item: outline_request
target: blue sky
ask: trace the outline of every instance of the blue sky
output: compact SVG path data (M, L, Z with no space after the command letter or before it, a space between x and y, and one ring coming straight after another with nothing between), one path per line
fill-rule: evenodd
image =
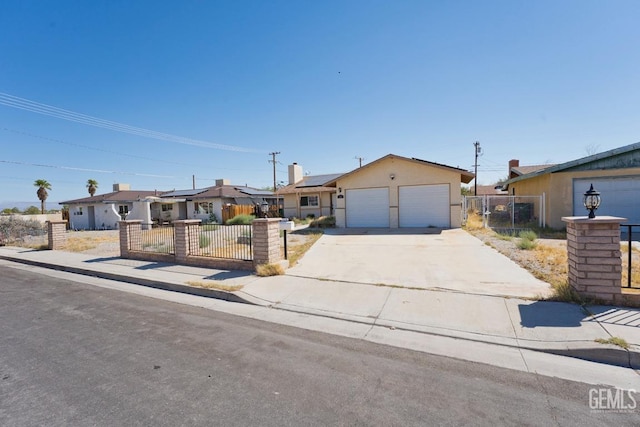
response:
M311 174L346 172L358 167L357 157L365 157L364 164L390 153L473 169L475 140L480 142L484 154L479 158L478 184L490 184L506 176L508 159L520 159L522 165L564 162L640 141L640 1L345 1L38 1L18 0L4 2L0 22L0 206L9 201L38 202L33 181L46 178L52 185L47 207L54 208L57 202L87 196L85 184L89 178L99 181L99 193L110 192L113 183L129 183L134 190L163 190L191 188L194 174L197 188L213 185L216 178L228 178L234 184L262 187L273 184L269 152L278 151L277 180L287 181L287 165L296 161ZM144 130L133 134L71 121L18 108L13 97ZM153 139L148 131L177 138Z

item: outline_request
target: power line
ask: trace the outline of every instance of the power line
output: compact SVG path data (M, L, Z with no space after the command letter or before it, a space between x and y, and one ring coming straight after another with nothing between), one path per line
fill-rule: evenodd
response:
M183 137L128 125L75 112L48 105L0 92L0 104L11 107L65 120L115 131L161 140L200 147L231 151L253 153L263 153L263 151L241 147L215 143Z
M86 149L101 152L108 153L120 156L145 160L155 162L185 166L193 167L194 166L198 166L204 168L209 168L211 165L197 165L193 163L187 163L172 161L171 160L157 159L111 150L95 147L53 138L43 136L34 134L28 132L11 129L2 126L2 130L43 140L57 143ZM248 171L249 169L228 168L216 167L216 169L225 170L232 170L236 171L240 170L244 170Z
M137 176L147 177L162 178L170 178L175 179L175 176L171 176L152 174L135 173L131 172L115 171L95 169L64 166L43 164L39 164L22 162L5 160L0 160L0 163L30 166L49 168L68 170L91 172L110 174L117 174Z

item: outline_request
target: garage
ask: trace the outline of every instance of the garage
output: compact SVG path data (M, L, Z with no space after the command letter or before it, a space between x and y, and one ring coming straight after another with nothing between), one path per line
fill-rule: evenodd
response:
M351 189L346 190L346 226L352 228L357 227L386 228L390 226L389 215L389 187L383 188Z
M399 207L399 227L429 227L450 228L450 193L448 184L435 184L433 185L425 185L403 186L398 187Z
M627 218L629 223L634 224L640 224L640 211L637 207L640 199L640 177L617 177L581 179L575 179L573 187L573 205L574 215L581 216L588 214L583 204L583 197L585 192L589 190L591 183L595 189L601 193L601 204L595 215L606 215Z

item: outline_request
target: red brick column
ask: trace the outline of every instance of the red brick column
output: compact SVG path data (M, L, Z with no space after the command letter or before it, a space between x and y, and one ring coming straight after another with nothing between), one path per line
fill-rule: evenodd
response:
M197 219L198 220L184 220L172 221L175 228L175 252L176 262L182 264L186 264L192 248L195 250L199 247L199 233L201 220Z
M599 299L609 302L622 302L621 275L620 224L627 219L608 216L603 216L590 219L586 217L563 217L562 221L567 222L567 239L569 283L580 295Z
M252 223L253 253L254 265L277 263L282 260L280 245L280 230L279 226L280 218L267 218L265 219L255 219Z
M128 258L130 251L142 251L142 220L126 220L118 222L119 228L119 233L120 253L122 258Z
M67 232L66 228L67 220L56 220L54 221L47 221L48 243L48 249L53 250L59 250L63 248L66 242Z

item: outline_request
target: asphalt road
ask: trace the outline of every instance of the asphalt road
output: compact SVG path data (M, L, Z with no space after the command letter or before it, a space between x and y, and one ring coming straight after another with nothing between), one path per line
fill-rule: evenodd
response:
M589 408L589 390L594 386L436 356L244 318L51 277L0 265L0 426L222 425L226 426L375 425L640 425L640 409L626 413L594 412Z

